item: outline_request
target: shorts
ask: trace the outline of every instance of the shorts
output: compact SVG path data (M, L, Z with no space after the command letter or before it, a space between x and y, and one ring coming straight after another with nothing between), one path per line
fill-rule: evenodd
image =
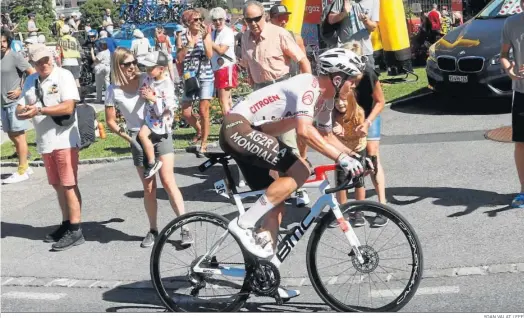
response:
M335 172L336 184L336 186L338 186L343 183L344 183L347 177L346 173L344 172L342 168L337 165ZM364 179L365 178L361 176L355 180L355 188L361 188L365 187ZM366 151L365 149L358 153L363 159L366 155ZM360 164L365 165L365 160L362 160Z
M77 178L79 154L79 148L68 148L66 149L61 149L55 150L50 153L42 154L42 156L48 179L49 185L59 185L67 187L71 187L77 185Z
M18 103L15 102L2 107L1 112L2 130L7 133L12 132L21 132L26 131L29 127L29 120L21 120L17 118L16 114L16 110Z
M246 182L250 187L254 191L263 189L270 185L274 180L269 174L270 169L283 173L287 172L289 169L299 158L294 152L292 148L288 146L276 138L259 131L252 127L249 121L239 114L230 114L225 116L219 135L219 140L220 146L224 152L232 156L237 163L244 177Z
M238 86L238 74L236 65L229 65L218 70L214 72L214 84L216 89L220 89L235 88Z
M291 148L292 148L295 153L295 154L299 155L299 152L297 143L297 139L296 130L293 129L278 136L278 139Z
M81 76L81 67L78 65L74 65L72 66L62 66L62 68L70 71L75 79L79 79Z
M182 101L185 102L189 102L195 100L193 99L202 100L210 100L213 98L214 94L214 81L200 81L200 89L196 96L188 96L184 94Z
M381 117L379 114L373 121L371 125L368 130L367 140L370 141L379 141L381 138Z
M524 93L514 91L513 97L512 110L512 142L524 142Z
M158 135L154 134L160 138L153 140L154 145L155 155L157 158L167 154L174 153L173 139L171 134L162 135ZM130 131L129 134L138 144L131 143L131 151L134 165L137 167L144 167L146 159L141 143L138 137L138 131Z
M372 54L368 55L366 55L367 60L366 63L368 65L372 68L375 69L375 62L374 55Z

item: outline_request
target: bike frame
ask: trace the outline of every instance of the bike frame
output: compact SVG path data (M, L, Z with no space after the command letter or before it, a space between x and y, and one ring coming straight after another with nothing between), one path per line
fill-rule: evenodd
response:
M290 233L285 236L278 245L277 250L271 261L278 269L287 257L296 246L298 242L311 227L315 219L319 217L325 207L328 206L334 214L340 228L344 233L355 255L361 264L365 262L359 249L361 244L356 235L349 222L344 218L334 193L326 193L331 187L325 172L334 171L337 165L325 165L314 168L314 179L309 179L301 188L314 188L319 189L321 195L313 205L309 212L298 225L293 228ZM227 157L217 160L223 164L228 182L232 187L228 187L224 179L220 180L215 183L215 190L218 194L228 198L231 196L241 215L246 213L241 199L248 197L262 195L267 190L251 191L238 193L227 163ZM217 251L226 238L229 232L227 230L192 269L196 272L237 277L245 275L245 271L237 268L227 267L221 267L217 269L203 268L200 267L201 262L208 257L213 256ZM211 159L210 165L214 164ZM203 164L204 167L209 161Z

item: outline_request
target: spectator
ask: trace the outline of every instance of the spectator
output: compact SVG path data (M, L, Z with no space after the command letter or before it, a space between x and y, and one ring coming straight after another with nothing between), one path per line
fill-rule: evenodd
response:
M512 201L511 206L515 208L524 208L524 64L524 49L522 46L522 40L524 36L524 26L522 22L524 18L524 13L519 13L507 18L502 31L501 65L506 73L510 76L513 81L512 87L513 91L512 120L512 139L515 144L514 158L521 188L519 193ZM510 60L509 53L512 48L514 60ZM524 9L524 0L520 0L520 4Z
M10 17L9 13L3 13L2 16L2 27L6 28L10 31L12 32L17 28L18 24L13 23Z
M242 52L241 65L247 68L250 81L254 83L254 89L259 89L290 78L290 61L297 62L301 73L311 73L311 65L305 54L297 44L289 32L281 27L266 22L264 8L260 2L256 1L248 1L244 7L243 15L249 29L244 33L241 40L242 44ZM296 130L291 130L279 136L280 140L290 147L294 149L295 153L303 158L307 157L306 145L301 142L299 150L297 143ZM299 190L297 193L297 204L301 206L309 204L309 199L305 191Z
M62 12L59 16L59 18L56 22L55 20L54 29L56 30L54 35L58 37L59 38L63 36L62 29L65 24L65 16Z
M235 40L233 30L225 25L226 11L222 8L218 7L211 10L210 15L214 25L214 30L212 33L212 47L214 52L211 61L214 74L214 81L223 115L227 114L232 106L231 89L237 87L238 83L238 77L236 65L236 57L234 51Z
M81 57L80 51L81 47L77 39L71 35L71 30L69 25L65 25L62 29L62 34L65 34L57 41L57 49L59 56L59 66L70 71L74 78L76 82L78 89L80 89L80 84L79 79L81 75L81 69L79 61ZM81 97L83 101L83 94L81 93Z
M289 15L292 13L288 11L286 6L282 5L276 5L271 8L269 12L270 16L270 20L272 24L285 28L289 20ZM296 34L291 31L289 31L295 41L302 50L305 55L307 50L305 49L304 42L300 34ZM290 76L294 76L299 74L299 68L297 63L291 60L290 65L290 73L289 71Z
M35 17L36 17L34 13L29 13L31 14L28 14L29 19L27 23L27 32L31 33L32 32L38 32L39 30L36 25Z
M203 17L199 12L193 9L189 9L184 12L182 16L182 22L187 28L187 32L177 38L177 58L179 63L183 63L183 76L185 83L185 93L182 100L183 115L185 119L196 131L196 135L192 142L193 144L201 140L201 145L198 156L203 157L203 152L207 151L207 142L210 126L209 109L211 100L214 94L214 76L210 60L213 55L212 41L209 32L203 24ZM200 123L194 116L192 110L192 103L194 99L199 99L199 109ZM189 87L188 82L193 82L198 82L198 87Z
M113 84L109 87L105 103L106 122L109 128L116 134L130 143L131 152L133 157L133 162L144 189L144 205L149 221L149 230L141 244L142 248L153 246L158 233L157 218L157 185L156 178L144 179L144 152L136 137L144 120L144 99L140 98L139 90L147 78L147 74L140 74L137 67L137 60L129 50L119 47L112 56L111 71ZM154 145L156 154L162 163L159 173L161 182L168 197L175 214L179 216L185 213L184 201L181 193L176 183L173 171L175 160L172 135L168 134L164 139ZM116 107L120 109L127 125L127 131L120 128L116 121ZM189 231L181 230L181 245L190 245L193 241Z
M23 77L23 72L29 75L36 72L20 53L11 51L12 33L6 29L2 29L1 40L1 62L0 66L1 78L1 118L3 131L6 132L9 138L14 144L19 162L17 171L7 178L3 180L3 183L15 183L27 180L32 172L28 165L27 159L28 155L28 148L25 131L28 129L28 121L16 118L16 106L18 101L22 95Z
M162 52L168 56L172 57L172 46L171 41L169 36L165 34L165 28L161 25L157 25L155 29L155 50ZM172 59L169 60L169 65L167 70L169 73L171 80L175 83L175 74Z
M37 148L43 159L47 174L48 182L55 188L62 214L62 223L55 231L46 236L45 242L57 242L52 245L53 251L62 251L81 244L85 242L80 226L81 218L81 197L78 185L77 178L80 137L74 104L80 100L78 90L74 83L74 78L70 71L53 66L51 52L45 45L35 45L30 52L30 59L36 66L37 73L30 75L24 84L23 97L18 101L17 114L20 119L32 119L35 128ZM67 119L62 117L67 115Z
M102 92L104 87L107 92L110 82L109 78L110 74L110 64L111 54L108 49L105 40L100 41L100 52L95 55L94 48L95 47L91 47L90 55L94 64L95 81L96 91L96 103L102 103Z
M441 34L441 15L439 11L438 10L438 6L437 4L433 4L433 8L428 14L428 19L431 24L431 31L430 42L434 44L437 40L437 39Z
M80 20L79 13L73 12L68 22L68 25L70 28L71 33L76 32L78 32L78 28L79 26L81 21Z
M146 56L151 50L152 52L152 48L148 39L144 37L144 34L138 29L134 29L133 34L134 39L132 41L131 46L131 50L137 59Z
M106 22L106 30L111 36L113 33L113 29L114 31L111 15L111 11L109 8L105 8L105 13L103 17L103 22Z
M99 37L99 41L103 39L104 39L111 54L113 54L117 47L116 43L113 38L108 36L108 32L106 31L101 31Z
M348 0L336 1L331 10L328 17L329 23L333 24L339 22L342 24L337 32L339 39L339 46L354 40L359 43L363 51L363 53L367 58L368 65L375 68L375 63L373 55L373 46L371 40L371 33L377 28L379 20L380 4L379 0L363 0L358 2Z

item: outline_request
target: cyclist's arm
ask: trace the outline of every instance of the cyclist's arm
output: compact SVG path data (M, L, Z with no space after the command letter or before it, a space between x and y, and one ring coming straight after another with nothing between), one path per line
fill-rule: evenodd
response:
M297 120L297 128L296 126L297 135L309 146L320 153L336 162L341 153L352 153L346 151L347 148L342 145L335 136L331 134L334 138L326 137L322 136L319 132L313 125L313 119L306 117L298 117ZM336 139L336 142L335 142L331 139Z

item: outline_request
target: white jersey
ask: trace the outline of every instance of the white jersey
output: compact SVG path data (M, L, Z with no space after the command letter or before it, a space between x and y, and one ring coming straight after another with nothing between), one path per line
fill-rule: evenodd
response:
M332 126L331 113L332 107L325 107L325 102L320 97L321 93L317 78L311 74L305 73L296 76L282 82L279 82L258 90L250 94L243 100L234 105L230 113L240 114L248 120L251 124L258 125L269 122L273 122L292 118L305 117L316 119L318 128L327 131L331 131Z

